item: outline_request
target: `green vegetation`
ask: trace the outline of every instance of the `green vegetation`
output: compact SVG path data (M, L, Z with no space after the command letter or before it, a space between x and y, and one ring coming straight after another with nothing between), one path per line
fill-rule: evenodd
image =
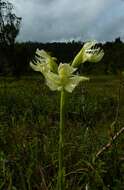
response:
M55 190L58 172L58 145L59 123L59 108L60 94L55 92L51 92L45 84L40 74L39 76L27 77L23 77L18 81L13 78L3 77L0 78L0 189L35 190ZM124 90L123 83L118 76L111 75L107 76L90 76L90 82L80 84L72 94L68 94L68 103L66 107L66 122L65 135L64 160L66 168L66 190L82 190L88 188L88 190L110 190L108 189L117 190L115 189L122 190L124 185L124 170L123 133L116 137L115 141L112 140L119 130L123 128L124 112ZM99 154L100 149L111 141L111 145L106 150Z

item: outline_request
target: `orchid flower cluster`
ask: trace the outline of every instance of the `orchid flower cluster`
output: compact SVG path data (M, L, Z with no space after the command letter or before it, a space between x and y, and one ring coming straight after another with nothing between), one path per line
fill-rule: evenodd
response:
M76 75L75 73L79 65L87 61L92 62L97 62L101 60L104 54L103 50L100 50L102 49L96 47L96 43L94 40L93 42L89 42L85 43L81 50L79 52L76 56L71 64L63 63L57 64L57 60L55 57L51 57L46 51L37 49L35 58L34 63L30 62L30 66L36 71L38 71L42 73L46 81L47 86L52 90L55 91L57 90L61 92L60 105L60 119L59 140L59 149L58 151L59 155L59 159L58 182L57 181L58 190L65 190L65 178L64 157L64 130L65 110L65 91L69 92L71 93L80 82L89 80L89 78L88 77Z
M102 58L104 54L103 50L99 49L101 48L96 48L96 41L91 41L93 42L89 42L85 43L81 50L79 52L74 59L72 63L72 64L63 63L57 64L57 60L55 57L51 57L46 51L37 49L34 63L32 62L30 62L30 66L31 66L33 70L38 71L42 73L46 81L47 86L53 91L57 91L56 90L60 91L64 90L71 93L75 88L81 81L85 81L89 80L89 78L84 76L79 76L75 74L74 74L80 64L86 62L86 61L91 62L99 62Z

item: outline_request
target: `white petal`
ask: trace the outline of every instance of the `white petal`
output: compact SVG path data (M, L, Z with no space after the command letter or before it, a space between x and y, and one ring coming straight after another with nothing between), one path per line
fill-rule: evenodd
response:
M60 77L67 77L71 75L71 74L77 70L77 68L75 68L68 64L64 63L63 65L61 62L58 68L58 73Z
M95 41L88 42L84 44L83 49L86 50L90 49L98 43L94 40Z
M43 74L47 72L49 72L49 68L47 64L45 63L38 63L34 64L31 62L30 61L30 65L33 70L41 72Z
M29 63L31 67L34 71L40 71L40 69L39 65L35 64L34 64L31 62Z
M98 62L103 58L104 54L103 50L99 51L97 53L97 51L92 54L91 52L91 56L87 58L88 61L93 62Z
M50 57L48 53L46 51L37 49L36 52L36 54L43 58L45 58L45 59Z
M46 83L49 88L54 91L57 90L61 90L61 85L59 75L56 74L51 72L49 72L45 74Z
M89 78L82 76L75 76L77 75L74 76L69 79L68 78L68 82L64 87L66 91L71 92L75 89L76 86L78 86L79 82L84 81L90 80L89 79Z
M40 57L37 58L40 63L44 63L43 62L47 64L48 64L49 69L54 72L57 72L58 66L56 62L57 58L53 57L50 56L46 51L37 49L36 52L36 54Z

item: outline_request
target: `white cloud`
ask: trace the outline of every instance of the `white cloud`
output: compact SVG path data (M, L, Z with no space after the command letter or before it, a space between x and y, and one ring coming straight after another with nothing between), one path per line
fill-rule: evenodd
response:
M122 10L124 10L124 2L120 0L85 0L87 1L79 0L78 1L72 0L11 0L11 1L15 7L15 11L17 15L22 17L22 26L19 37L22 40L40 41L44 42L49 41L54 41L52 40L58 41L63 39L67 40L74 39L80 39L85 40L94 38L98 40L111 40L119 36L124 36L124 27L121 21L124 19L124 14Z

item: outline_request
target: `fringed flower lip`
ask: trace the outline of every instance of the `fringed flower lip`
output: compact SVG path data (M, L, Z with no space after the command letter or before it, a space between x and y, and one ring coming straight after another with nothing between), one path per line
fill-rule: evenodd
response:
M79 52L75 57L72 63L73 68L74 67L78 67L81 63L87 62L85 61L92 62L98 62L102 59L104 55L104 51L99 47L100 48L96 47L97 43L97 41L93 41L85 43L81 50Z

